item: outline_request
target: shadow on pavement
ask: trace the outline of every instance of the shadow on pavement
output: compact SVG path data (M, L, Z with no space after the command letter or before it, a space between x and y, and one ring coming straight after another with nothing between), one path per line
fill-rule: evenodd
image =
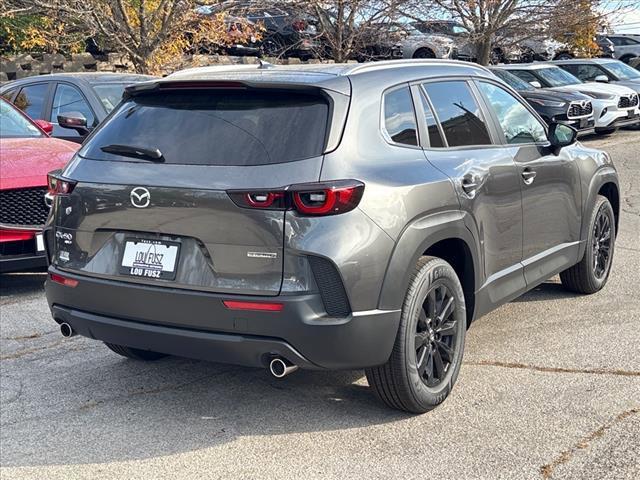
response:
M545 301L549 300L571 298L581 296L577 294L569 291L560 283L552 282L545 282L536 287L523 295L513 300L513 303Z
M44 290L44 282L46 279L46 270L38 271L14 273L0 274L0 297L18 294L29 294Z

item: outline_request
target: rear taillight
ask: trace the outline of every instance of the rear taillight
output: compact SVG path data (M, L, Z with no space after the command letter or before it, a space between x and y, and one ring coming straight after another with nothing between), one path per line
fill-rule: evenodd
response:
M65 277L61 275L53 273L50 273L50 279L54 282L68 287L75 288L78 284L79 282L77 280Z
M339 181L303 184L298 184L283 188L270 190L257 190L227 191L230 197L236 205L245 208L272 210L296 210L300 215L313 216L321 216L341 214L352 210L360 203L364 190L364 183L353 180L341 180Z
M66 179L61 178L57 173L50 173L47 175L48 193L51 195L63 195L70 194L73 190L76 184L77 183Z

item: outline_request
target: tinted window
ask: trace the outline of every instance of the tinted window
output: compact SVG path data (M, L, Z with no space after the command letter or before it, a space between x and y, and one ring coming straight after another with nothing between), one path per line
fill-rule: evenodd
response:
M408 87L402 87L386 93L384 97L384 109L385 129L388 135L393 142L410 145L418 145L417 128L416 119L411 96L410 91Z
M564 65L560 68L562 68L578 78L583 81L593 81L597 76L602 75L608 76L605 72L598 67L593 65L585 64L570 64L568 65Z
M535 82L541 83L539 79L537 78L531 73L527 71L523 70L513 70L509 72L511 73L522 80L529 83L532 82L537 81Z
M73 86L65 84L58 84L56 88L53 104L51 119L52 122L57 122L58 115L71 112L80 112L87 120L87 125L90 126L94 125L94 114L81 93Z
M119 104L122 99L124 89L127 84L121 83L109 83L105 84L94 84L93 88L108 114Z
M24 116L20 113L8 103L0 100L0 138L17 137L42 137L43 135L41 131Z
M90 158L113 160L137 161L133 158L103 152L100 147L110 145L124 145L161 150L166 163L181 164L250 166L288 162L321 155L323 151L328 118L328 105L322 97L291 92L283 93L273 92L217 91L184 91L143 95L133 97L121 106L85 147L81 154Z
M48 88L48 82L23 87L15 98L14 104L33 119L43 119L44 103Z
M520 101L507 91L502 88L492 84L483 82L479 82L480 89L486 97L488 102L495 112L497 116L502 129L509 144L535 143L547 142L546 132L544 127L538 120Z
M5 100L12 101L13 95L15 94L16 90L17 89L10 89L2 94L1 97L5 99Z
M479 107L474 98L466 82L460 81L453 82L429 83L423 85L436 111L436 115L442 127L449 146L487 145L491 143L490 136Z
M436 148L445 146L441 135L438 126L437 121L434 116L430 106L425 96L424 91L421 91L420 97L425 117L425 123L427 128L429 139L429 143L430 147Z
M514 89L518 91L534 91L535 89L531 84L514 75L508 71L495 68L497 69L492 69L492 73L493 73L503 81Z

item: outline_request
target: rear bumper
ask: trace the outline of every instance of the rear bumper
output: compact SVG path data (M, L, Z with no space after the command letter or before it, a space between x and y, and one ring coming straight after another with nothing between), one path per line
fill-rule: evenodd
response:
M284 304L282 312L231 311L223 305L222 300L264 301L265 297L222 295L127 283L71 274L50 267L50 271L79 281L74 289L48 280L45 287L50 308L55 321L69 323L78 334L94 339L126 346L192 358L256 367L265 367L272 356L278 355L303 368L318 369L354 369L379 365L386 362L391 352L397 331L400 315L400 311L382 311L356 312L345 318L328 318L319 294L292 295L267 298Z
M5 256L0 255L0 273L4 273L22 271L47 267L47 259L44 253L41 254L33 254Z

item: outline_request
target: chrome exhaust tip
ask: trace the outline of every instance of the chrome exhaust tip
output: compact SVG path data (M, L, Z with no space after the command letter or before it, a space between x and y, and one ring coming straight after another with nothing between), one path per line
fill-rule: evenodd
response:
M60 326L60 331L63 337L68 338L69 338L73 336L77 334L76 333L73 329L70 324L66 323L61 323Z
M269 365L269 369L271 374L276 378L282 378L297 370L299 367L290 363L286 360L280 357L276 357L271 360Z

